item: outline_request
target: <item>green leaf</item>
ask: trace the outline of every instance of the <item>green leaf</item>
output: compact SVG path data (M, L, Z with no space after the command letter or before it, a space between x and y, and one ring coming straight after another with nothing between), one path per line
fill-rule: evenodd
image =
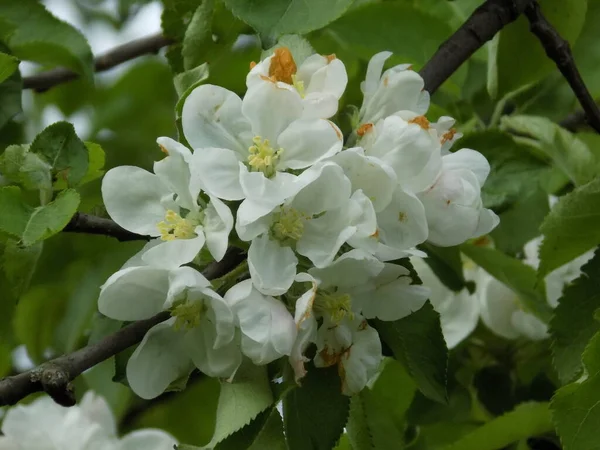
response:
M463 271L463 266L458 246L448 247L438 247L428 243L424 243L419 248L426 252L428 257L424 260L430 267L444 285L450 289L458 292L466 286L466 282Z
M65 180L69 186L75 186L79 184L88 171L89 161L88 150L83 142L77 137L73 125L67 122L58 122L49 126L36 136L30 147L29 151L44 158L52 168L53 173L56 178Z
M97 179L103 176L105 172L103 169L105 164L106 156L104 151L99 144L92 142L85 142L84 144L88 154L88 158L89 162L86 173L83 177L76 185L80 186ZM63 178L59 178L54 182L53 187L54 190L60 190L68 188L67 181Z
M350 399L341 393L341 380L335 368L318 369L310 365L301 386L290 391L283 400L284 424L287 439L290 450L329 450L333 448L341 436L348 417Z
M558 202L552 209L540 227L544 235L544 239L540 248L540 265L538 273L540 279L552 271L600 244L600 229L598 225L600 218L600 178L576 189L570 193L560 198Z
M405 2L375 2L353 9L336 21L327 27L327 32L333 36L336 44L343 48L351 49L351 55L359 55L365 59L370 59L376 52L387 50L394 52L395 60L422 66L441 44L451 34L452 30L446 23L420 11ZM423 36L423 29L428 31ZM317 42L312 42L315 47ZM415 39L417 35L422 37Z
M277 48L284 47L289 49L297 66L299 66L310 56L315 53L315 51L307 39L298 35L284 35L279 38L277 44L269 49L262 52L260 59L263 60L272 55Z
M547 193L537 186L528 192L523 193L522 197L516 200L510 207L499 214L500 220L500 224L490 234L493 239L496 248L508 254L514 255L522 251L525 244L540 235L540 227L550 210L549 202Z
M22 94L22 81L19 71L15 71L10 77L0 84L0 130L16 115L22 112L21 96Z
M562 447L566 450L589 450L598 448L598 430L597 425L600 418L600 412L598 408L600 401L600 333L597 333L588 344L583 354L583 360L588 376L580 383L575 382L559 389L555 394L551 402L551 407L557 432L561 439Z
M13 74L17 68L19 64L19 59L11 55L1 52L0 53L0 83L4 82L7 78Z
M506 94L524 85L536 82L557 69L553 61L548 58L538 39L529 29L529 23L525 16L521 16L513 23L504 28L500 33L497 51L490 59L497 66L497 73L491 75L497 77L498 91L498 96L502 97ZM576 41L584 24L587 6L587 0L545 0L540 2L543 14L562 37L572 44Z
M352 4L353 0L333 0L326 2L318 0L224 0L224 2L234 15L251 26L264 38L272 40L284 34L304 34L323 27L341 16Z
M512 411L492 420L450 445L443 450L495 450L503 448L515 442L552 431L551 415L548 403L538 403L530 402L521 404Z
M455 144L455 148L473 148L483 154L490 163L490 173L482 189L482 199L485 206L499 211L508 207L539 186L539 178L543 173L548 171L548 165L541 159L533 155L528 147L517 143L509 133L496 130L488 130L480 132L468 133Z
M221 385L217 379L208 377L203 377L189 383L185 392L179 395L170 396L158 402L148 409L132 424L133 428L160 428L170 433L180 441L198 445L203 445L209 441L215 426L215 418ZM179 446L179 448L199 448L195 447Z
M600 50L596 44L600 37L600 30L597 25L600 21L600 2L593 0L588 2L588 6L586 16L585 23L576 44L573 49L573 55L583 79L594 98L600 97L600 77L597 76L597 69L600 64Z
M240 449L255 450L271 449L276 450L288 450L283 431L283 422L278 410L275 408L271 408L262 412L248 425L237 431L218 444L214 450L236 450Z
M261 412L270 406L273 402L273 395L271 391L265 366L256 366L246 361L237 372L232 383L222 381L217 411L215 430L211 441L207 444L207 448L213 447L233 433L247 425Z
M524 140L539 148L546 155L577 185L581 185L590 181L597 174L595 159L585 143L571 133L544 117L517 115L515 116L503 116L501 123L502 127L533 138Z
M77 210L80 199L79 195L76 191L71 189L61 192L54 201L46 205L34 208L22 201L20 188L11 186L0 188L0 209L2 213L0 217L0 230L20 239L24 245L28 246L55 234L63 229Z
M581 373L582 365L581 358L589 339L600 330L600 322L594 319L594 313L600 306L600 256L598 251L593 258L582 267L582 275L566 288L552 319L550 323L550 331L552 338L553 361L560 378L564 382L569 382Z
M176 75L173 80L175 88L179 97L175 108L178 119L180 118L185 100L194 89L205 82L209 76L209 69L208 64L205 63L190 70L189 70Z
M405 415L416 391L416 386L410 377L397 361L389 359L385 363L383 368L372 386L366 388L359 394L352 397L347 432L352 447L358 449L369 449L394 450L404 448Z
M4 152L0 157L0 171L4 177L12 182L17 183L28 190L39 190L47 192L51 192L52 188L52 183L51 166L36 154L29 152L29 146L23 145L11 145L6 148Z
M202 0L201 4L195 11L191 21L186 29L182 45L182 53L184 69L189 70L199 65L204 62L203 56L206 49L206 43L212 40L212 33L211 26L214 7L214 0Z
M381 338L392 350L394 357L405 364L421 392L431 399L444 404L447 400L447 376L448 350L442 334L439 316L428 301L421 309L404 318L393 322L375 321L376 326Z
M525 264L519 260L511 257L495 249L482 247L470 244L464 244L460 246L462 252L496 279L504 284L515 292L523 303L527 310L535 315L543 321L547 323L551 316L551 309L546 300L544 283L537 283L537 278L535 269Z
M29 247L22 247L14 239L7 239L1 264L7 280L9 282L12 293L16 299L20 298L22 294L28 290L31 279L36 269L37 263L43 247L43 242L39 242Z
M92 80L93 76L93 56L90 48L84 36L76 29L69 24L57 18L47 11L42 4L34 0L23 0L19 1L5 0L0 0L0 19L9 24L13 29L5 41L13 54L20 59L38 62L45 65L64 66Z

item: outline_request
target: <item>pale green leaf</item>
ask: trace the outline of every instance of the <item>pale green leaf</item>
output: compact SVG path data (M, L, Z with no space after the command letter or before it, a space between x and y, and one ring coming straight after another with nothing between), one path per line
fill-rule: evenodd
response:
M351 399L350 415L347 427L347 433L352 447L358 449L369 449L394 450L404 448L405 415L417 389L414 382L398 362L394 360L387 360L373 385L364 389Z
M502 127L532 138L531 144L538 146L556 165L562 171L577 185L581 185L590 181L597 174L595 159L585 143L571 133L544 117L519 115L517 116L506 116L502 118Z
M374 321L381 338L392 350L394 357L405 364L421 392L428 397L443 404L447 401L447 376L448 350L442 334L439 316L428 301L422 308L406 317L393 322L387 322L379 320Z
M261 412L270 406L274 402L265 366L256 366L248 362L239 368L232 382L222 382L217 411L215 430L212 439L206 447L211 448L233 433L247 425Z
M15 57L6 53L0 52L0 83L4 82L7 78L13 74L17 68L19 64L19 60Z
M91 80L93 76L93 56L90 48L85 38L76 28L52 15L42 4L34 0L0 0L0 18L9 24L13 29L6 42L14 55L20 59L34 61L45 65L64 66L78 73L87 77Z
M27 190L40 190L48 192L52 190L52 183L51 166L36 154L29 152L29 146L23 145L9 145L0 156L0 171L4 177L14 183L19 184Z
M269 38L273 39L284 34L304 34L323 27L341 16L352 4L353 0L332 0L325 2L317 0L224 0L225 4L230 8L234 15L253 27L263 38Z
M493 419L457 441L442 450L495 450L503 448L515 442L552 431L551 415L548 403L537 403L532 402L519 404L514 410L499 417Z
M20 239L24 245L28 246L47 238L63 229L77 210L80 199L79 194L74 190L69 189L60 193L54 201L46 205L35 208L23 202L19 188L12 186L0 188L0 209L2 213L0 217L0 230Z
M549 273L600 244L600 230L598 226L600 219L600 178L589 183L560 198L558 202L552 209L542 224L541 229L544 239L540 248L540 264L538 275L541 279Z
M187 71L205 62L204 55L208 42L212 41L212 31L211 26L214 8L214 0L202 0L201 4L197 8L185 32L182 45L182 53L184 69Z
M551 310L546 300L544 283L538 283L535 269L519 260L509 256L495 249L482 247L470 244L462 244L461 251L478 265L495 278L504 284L515 292L523 303L527 310L535 315L544 322L548 322L551 316Z
M88 154L88 159L89 161L86 173L83 177L77 184L79 186L87 183L99 178L104 175L104 167L106 158L105 153L101 146L99 144L92 142L85 142L84 144ZM60 190L68 188L67 181L63 178L59 178L54 182L53 187L54 190Z
M598 430L597 425L600 419L600 411L598 407L600 403L600 333L597 333L590 341L583 354L583 360L586 369L587 377L579 383L575 382L563 387L556 392L551 403L551 407L553 414L553 420L562 443L564 450L597 450L600 446L598 439Z
M306 376L302 380L301 387L291 390L283 400L284 423L286 436L290 450L329 450L333 448L341 436L348 417L349 409L349 397L342 395L341 381L335 367L323 369L310 365Z
M498 96L502 97L506 94L519 88L524 85L538 81L546 75L558 70L553 61L548 58L538 39L529 29L529 23L526 17L522 15L514 22L505 27L500 33L498 45L496 54L490 57L490 61L494 61L498 72L492 76L497 76ZM561 36L574 45L584 24L587 6L587 0L544 0L539 3L544 15Z
M49 126L36 136L29 149L30 152L43 157L52 168L53 174L56 178L65 180L69 186L75 186L79 184L88 171L89 161L88 150L83 142L77 137L73 125L67 122L57 122Z
M550 331L552 338L553 361L560 378L564 382L569 382L579 375L582 369L582 354L589 341L600 329L600 322L594 319L594 314L600 307L600 257L597 252L593 259L582 267L582 275L566 288L558 306L555 310L550 325Z
M4 252L1 264L10 287L15 298L20 298L23 293L27 291L32 277L36 269L37 263L43 247L43 242L39 242L31 246L27 247L20 246L16 240L8 239L4 248Z

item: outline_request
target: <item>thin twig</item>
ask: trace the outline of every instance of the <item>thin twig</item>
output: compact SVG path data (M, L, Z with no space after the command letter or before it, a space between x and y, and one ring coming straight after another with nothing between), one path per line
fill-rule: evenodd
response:
M600 133L600 110L594 100L587 88L577 68L568 42L560 36L556 29L549 23L543 14L537 1L532 1L525 10L525 14L530 23L530 31L535 34L544 48L548 57L553 60L560 71L571 87L583 109L588 123L596 132Z
M488 41L492 39L502 28L515 20L532 0L488 0L478 7L462 26L440 46L438 50L419 72L425 81L425 89L431 93L435 92L443 82L447 80L465 61Z
M26 372L16 375L7 377L0 380L0 406L16 404L20 400L33 393L43 391L50 395L56 402L64 406L71 406L75 404L75 398L71 382L84 371L107 359L140 342L148 330L157 324L167 320L170 316L169 311L163 311L148 319L137 321L124 327L115 333L94 344L88 346L69 354L58 357ZM209 265L203 273L208 279L214 279L224 275L237 266L245 257L244 253L238 249L230 248L221 262L215 262Z
M112 68L122 63L136 58L143 55L157 53L161 48L173 43L172 39L165 37L159 33L135 40L116 47L105 53L95 58L94 63L95 72L101 72ZM66 68L58 68L46 71L35 75L23 78L23 89L33 89L39 92L45 91L59 84L67 82L78 78L80 75Z
M113 237L121 241L144 240L150 240L152 237L137 234L126 230L110 219L95 216L77 212L62 231L69 232L103 235Z
M559 122L559 125L568 130L574 133L582 124L586 123L586 114L583 110L579 110L570 114L564 118Z

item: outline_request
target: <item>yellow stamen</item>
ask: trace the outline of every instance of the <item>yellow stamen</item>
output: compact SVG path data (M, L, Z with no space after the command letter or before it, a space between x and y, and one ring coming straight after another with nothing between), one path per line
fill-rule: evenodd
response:
M294 208L282 207L279 212L274 214L274 220L271 229L271 236L282 243L289 243L297 241L302 237L304 230L304 215Z
M250 146L249 149L248 164L254 171L263 172L268 177L274 175L276 171L275 167L280 155L284 151L281 148L276 151L272 148L268 139L263 140L259 135L253 138L254 145Z
M178 214L172 210L168 210L165 216L165 220L160 222L157 226L158 229L161 234L161 239L164 241L170 241L176 239L189 239L195 237L196 235L194 230L195 226L193 222L183 218Z
M347 316L348 316L351 321L354 317L351 307L352 303L351 298L349 294L338 294L334 293L332 294L324 292L318 292L318 293L312 308L322 315L327 315L336 326Z
M198 326L205 310L206 309L202 301L185 301L185 302L174 307L171 312L171 316L176 318L174 325L176 330L188 330Z
M374 125L371 123L363 123L357 130L357 135L361 137L363 136L372 129Z

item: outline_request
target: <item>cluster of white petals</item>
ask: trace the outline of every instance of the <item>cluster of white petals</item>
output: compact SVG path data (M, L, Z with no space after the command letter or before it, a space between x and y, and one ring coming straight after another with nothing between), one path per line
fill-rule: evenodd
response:
M157 429L143 429L132 432L121 438L117 437L115 419L105 400L88 390L77 406L66 408L56 404L50 397L42 397L26 405L19 405L9 410L5 416L1 427L0 450L172 450L177 442L170 434Z
M471 148L450 152L451 144L459 137L449 116L432 123L425 117L430 102L421 77L405 65L382 71L390 52L377 53L370 62L362 89L365 97L354 128L346 140L338 126L329 119L335 115L348 80L344 64L334 56L313 55L297 62L288 48L280 47L249 71L244 98L222 87L206 84L195 88L183 102L181 124L187 147L166 137L157 140L166 157L154 165L154 174L137 167L118 167L105 174L102 190L107 211L117 223L128 230L155 238L102 286L98 309L105 315L123 321L146 319L161 311L170 311L172 318L151 329L128 362L127 375L132 389L143 398L153 398L196 368L209 375L232 379L244 357L259 365L287 357L300 383L310 356L317 367L337 366L346 395L361 391L382 361L381 339L367 319L395 321L421 308L429 296L429 290L413 283L408 270L396 262L400 258L423 254L415 247L427 241L439 246L451 246L488 233L498 224L498 217L482 205L480 190L491 168L485 158ZM233 285L221 296L199 271L211 258L219 262L230 244L247 250L249 278Z
M430 289L430 301L440 315L443 335L449 348L453 348L469 336L477 326L480 319L485 326L495 334L506 339L515 339L522 338L535 341L549 338L548 325L541 320L532 312L528 310L527 306L517 293L468 259L463 264L465 279L474 283L474 289L471 293L466 287L457 292L446 287L423 259L418 257L412 257L411 262L425 286ZM564 288L581 275L581 267L593 257L593 251L589 251L548 274L544 279L547 303L552 308L558 307L559 299L563 294ZM542 238L538 237L527 243L524 248L524 263L535 269L539 266L539 248Z

